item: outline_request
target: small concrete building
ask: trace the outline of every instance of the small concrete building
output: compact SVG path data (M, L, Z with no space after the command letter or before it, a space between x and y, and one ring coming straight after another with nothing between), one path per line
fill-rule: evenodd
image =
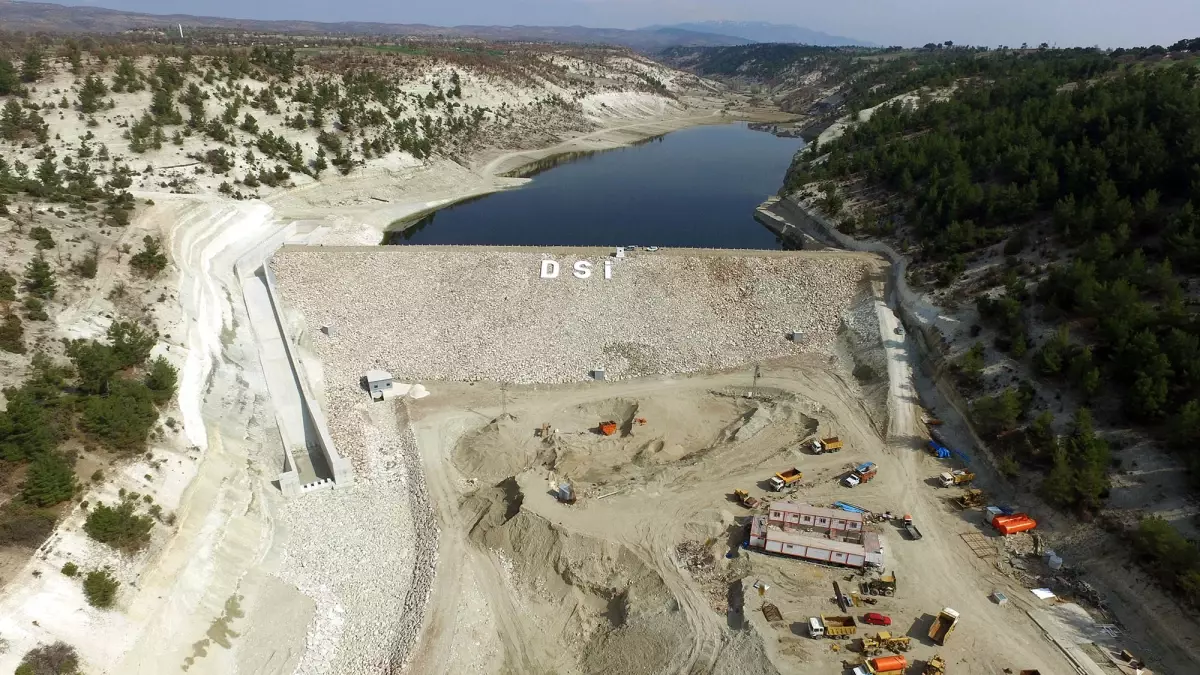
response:
M392 390L394 382L393 376L388 372L376 369L368 371L365 376L367 387L373 400L383 400L388 392Z
M814 506L807 504L788 501L778 501L771 504L768 514L768 521L770 525L784 531L805 531L819 533L831 539L861 544L863 535L863 514Z

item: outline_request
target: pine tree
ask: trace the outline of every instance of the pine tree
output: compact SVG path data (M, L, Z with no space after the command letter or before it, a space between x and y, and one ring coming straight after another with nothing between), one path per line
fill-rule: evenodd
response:
M22 323L20 319L15 313L9 312L0 326L0 350L16 354L24 354L26 350L23 337L24 333Z
M21 80L26 83L31 83L35 82L41 78L43 67L43 58L40 50L35 47L27 51L24 56L22 61Z
M40 507L50 506L71 498L74 493L76 482L72 463L58 452L46 452L39 457L30 465L22 491L22 498L25 502Z
M40 251L37 256L30 261L26 267L26 273L24 281L25 288L31 295L44 300L52 299L55 295L57 290L57 284L54 273Z

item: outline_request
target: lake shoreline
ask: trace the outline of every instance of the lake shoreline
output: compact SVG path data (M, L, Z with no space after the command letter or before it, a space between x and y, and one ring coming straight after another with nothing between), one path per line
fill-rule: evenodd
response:
M484 153L467 166L491 181L490 185L462 191L455 195L431 202L410 204L411 208L381 228L381 239L409 229L433 214L485 196L521 187L529 183L533 178L515 175L538 163L558 157L576 154L587 155L631 147L643 142L689 128L732 124L741 122L752 123L776 122L791 117L786 113L763 110L735 110L709 109L705 114L674 118L644 120L632 124L607 127L564 140L556 144L533 150L505 151L490 157L491 153Z
M753 222L754 208L767 196L777 192L781 177L803 142L752 129L742 115L716 113L671 122L642 124L621 128L618 145L610 133L602 132L532 152L507 153L485 164L491 170L506 170L502 189L462 191L456 197L412 209L386 226L378 243L385 245L652 245L678 247L776 249L787 246L766 229ZM470 203L490 194L487 206ZM606 152L623 148L623 153Z

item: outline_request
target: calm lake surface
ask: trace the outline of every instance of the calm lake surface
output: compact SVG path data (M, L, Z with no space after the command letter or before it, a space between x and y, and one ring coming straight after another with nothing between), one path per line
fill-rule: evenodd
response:
M648 246L778 249L782 246L774 234L753 219L754 208L780 188L793 154L802 147L802 141L748 129L744 123L683 129L632 147L596 153L556 157L526 168L524 175L535 176L529 185L451 206L426 216L407 230L386 233L384 244L556 245L573 246Z

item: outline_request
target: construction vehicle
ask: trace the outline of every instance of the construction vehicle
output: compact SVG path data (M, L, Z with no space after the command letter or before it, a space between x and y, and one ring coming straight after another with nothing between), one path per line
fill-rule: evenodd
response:
M928 633L929 638L939 645L944 645L946 640L951 632L955 629L959 619L959 613L955 610L947 607L942 609L933 623Z
M837 452L843 448L843 442L837 436L821 439L814 439L811 444L811 449L813 454L818 454Z
M782 614L778 607L771 603L764 603L761 609L767 621L772 622L778 622L783 620Z
M955 505L962 509L972 508L980 506L985 502L984 495L982 490L973 488L968 490L962 495L954 499Z
M800 481L803 477L803 473L797 468L794 467L786 471L777 473L769 480L771 488L775 491L781 491L791 485Z
M618 423L614 420L607 421L604 421L599 424L598 429L599 433L605 436L612 436L618 429Z
M860 586L864 594L874 595L893 596L896 590L896 579L894 573L882 576L878 579L874 579L864 582Z
M908 652L911 648L911 638L904 636L894 636L889 632L881 632L874 636L866 635L862 637L862 653L867 656L874 656L879 655L886 651L894 653Z
M871 675L903 675L908 665L906 658L898 655L882 656L866 659L864 659L865 672Z
M921 675L945 675L945 660L939 655L935 655L927 661Z
M734 494L740 504L751 509L755 508L762 502L758 499L749 495L749 493L745 490L739 489L735 489Z
M906 514L903 519L904 529L911 540L915 541L921 539L922 535L919 530L915 527L911 514Z
M950 472L946 472L939 475L942 487L948 488L958 485L968 484L975 479L976 475L972 472L957 469Z
M839 639L848 639L857 632L857 624L855 620L852 616L833 616L821 615L820 619L826 636Z
M867 462L857 466L850 474L843 479L843 483L849 487L854 487L862 483L868 482L876 476L877 472L877 466L872 462Z

